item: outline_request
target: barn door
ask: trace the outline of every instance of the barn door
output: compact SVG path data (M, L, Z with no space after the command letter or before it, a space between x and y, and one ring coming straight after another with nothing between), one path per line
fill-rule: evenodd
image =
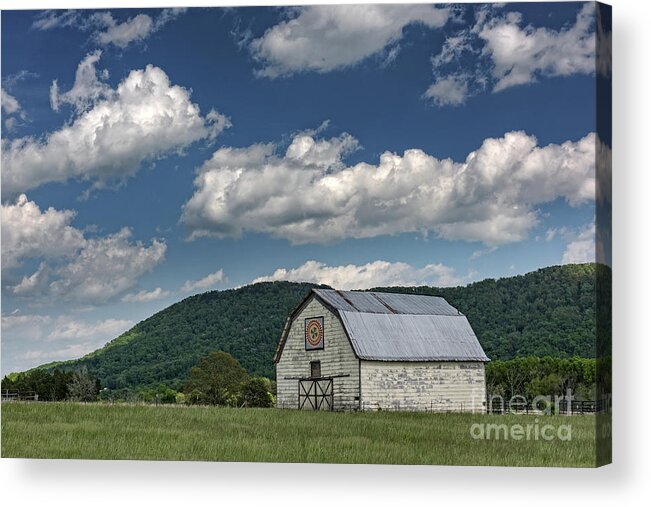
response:
M333 410L333 379L300 379L298 387L299 392L298 403L299 409L312 410Z

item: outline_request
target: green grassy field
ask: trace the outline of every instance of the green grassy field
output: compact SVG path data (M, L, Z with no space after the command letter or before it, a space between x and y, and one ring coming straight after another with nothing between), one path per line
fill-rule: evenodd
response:
M534 416L406 413L355 413L313 412L267 409L235 409L206 407L117 405L58 403L11 403L2 403L2 457L106 459L243 461L479 465L592 467L595 460L595 417ZM571 441L553 440L476 440L470 436L472 423L540 425L571 425Z

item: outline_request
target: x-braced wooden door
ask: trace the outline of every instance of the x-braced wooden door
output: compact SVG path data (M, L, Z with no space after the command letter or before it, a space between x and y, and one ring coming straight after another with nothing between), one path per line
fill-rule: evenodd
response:
M323 378L319 379L302 379L298 381L298 389L299 393L298 400L298 405L299 409L314 410L333 410L333 379L329 378Z

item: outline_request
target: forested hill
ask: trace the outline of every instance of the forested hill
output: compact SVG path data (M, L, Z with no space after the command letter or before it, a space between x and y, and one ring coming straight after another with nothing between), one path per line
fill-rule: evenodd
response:
M178 389L190 369L201 357L214 350L222 350L234 355L251 374L274 377L273 354L287 315L315 285L304 283L274 282L257 284L224 291L213 291L190 297L167 308L140 323L102 348L78 360L43 365L49 370L55 367L70 369L85 366L100 379L103 386L111 388L135 388L163 383ZM505 359L526 355L578 356L593 357L595 352L595 266L591 264L548 267L525 275L496 280L490 279L457 288L395 287L377 290L439 295L466 314L488 356L493 359Z
M596 307L595 264L574 264L545 268L522 275L495 280L487 279L463 287L443 288L421 287L395 287L373 289L380 291L425 294L441 296L467 316L487 355L492 359L508 359L526 355L561 357L595 357Z

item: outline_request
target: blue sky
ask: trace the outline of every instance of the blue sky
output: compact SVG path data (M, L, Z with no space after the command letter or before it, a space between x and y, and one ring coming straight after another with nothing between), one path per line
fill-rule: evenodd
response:
M595 33L593 3L438 6L421 5L163 10L2 11L2 373L88 353L151 314L193 293L235 287L263 279L314 280L348 289L397 284L458 285L490 277L509 276L560 263L594 261Z

